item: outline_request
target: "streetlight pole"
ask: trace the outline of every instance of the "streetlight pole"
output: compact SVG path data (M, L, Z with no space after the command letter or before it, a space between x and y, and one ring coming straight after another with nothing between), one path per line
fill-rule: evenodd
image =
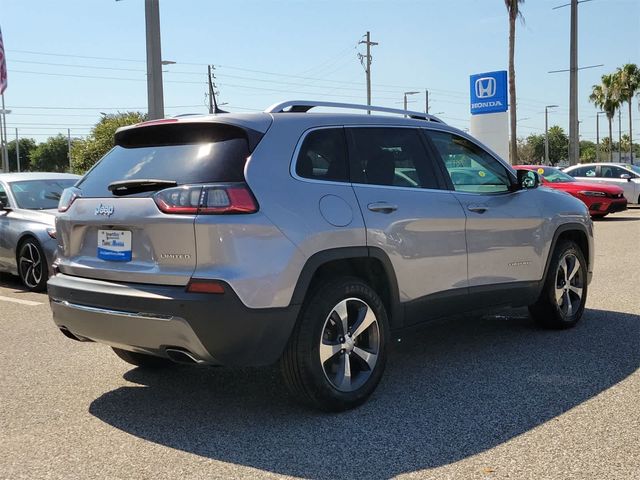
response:
M607 112L602 111L598 111L596 114L596 161L599 162L600 160L600 148L599 129L599 117L601 114L605 114Z
M163 85L162 80L161 44L160 33L159 6L159 0L145 0L146 49L147 61L147 82L148 104L148 115L149 119L159 119L164 117Z
M408 104L407 97L410 95L412 95L420 93L421 92L415 91L411 91L407 92L404 92L403 97L404 95L404 110L406 111L408 108ZM405 116L406 118L406 115Z
M555 108L559 106L557 105L549 105L545 106L545 141L544 148L545 146L544 154L544 158L545 164L546 166L549 162L549 150L548 127L548 109L551 108Z
M16 159L17 171L19 174L21 170L20 159L19 136L18 132L18 128L15 128L16 140Z

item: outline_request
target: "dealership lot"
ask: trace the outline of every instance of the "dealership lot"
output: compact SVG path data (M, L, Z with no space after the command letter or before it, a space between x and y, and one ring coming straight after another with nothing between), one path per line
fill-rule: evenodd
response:
M273 478L285 476L323 479L338 478L640 478L640 293L640 209L636 208L595 222L596 264L585 316L577 328L564 332L537 330L522 309L478 317L459 317L438 322L395 343L383 383L369 402L355 411L334 415L321 414L298 407L284 392L275 369L174 368L163 372L147 372L124 365L106 346L69 341L53 327L46 295L24 292L13 277L0 276L0 362L0 478L238 478Z

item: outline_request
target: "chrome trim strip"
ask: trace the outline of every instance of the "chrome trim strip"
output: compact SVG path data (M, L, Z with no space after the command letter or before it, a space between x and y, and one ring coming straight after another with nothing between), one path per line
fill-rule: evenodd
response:
M122 311L76 304L61 299L51 298L52 302L62 306L92 313L121 316L135 318L142 318L152 320L170 321L176 319L176 317L169 315L158 314L142 312L132 312Z

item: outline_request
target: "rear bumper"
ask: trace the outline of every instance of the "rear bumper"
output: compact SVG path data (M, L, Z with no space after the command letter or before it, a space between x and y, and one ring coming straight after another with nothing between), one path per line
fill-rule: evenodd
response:
M246 307L227 284L225 294L201 294L189 293L182 287L110 282L71 276L58 273L49 280L48 289L53 318L56 325L82 340L90 340L127 350L167 357L167 348L186 351L200 363L239 366L256 366L274 363L280 356L293 329L299 308L297 304L286 308L254 309Z

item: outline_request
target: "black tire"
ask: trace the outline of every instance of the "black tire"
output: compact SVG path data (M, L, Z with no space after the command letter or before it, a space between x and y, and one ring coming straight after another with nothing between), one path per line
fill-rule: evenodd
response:
M47 261L43 250L38 242L35 238L28 238L19 244L18 251L16 258L18 273L23 284L29 291L36 292L40 292L45 291L49 273Z
M354 408L364 403L376 388L382 376L386 362L389 328L386 310L380 298L372 288L357 277L344 277L320 284L309 293L302 308L296 325L280 362L284 381L290 391L300 402L321 410L337 412ZM342 317L336 310L344 312Z
M583 315L587 297L587 265L582 251L574 241L562 240L557 246L553 253L541 295L537 302L529 307L529 311L536 323L545 328L556 329L563 329L570 328L576 325ZM578 265L577 270L574 271L576 261Z
M143 368L148 368L152 369L163 368L171 366L174 364L171 360L151 355L128 351L113 347L112 348L113 350L118 357L128 363Z

